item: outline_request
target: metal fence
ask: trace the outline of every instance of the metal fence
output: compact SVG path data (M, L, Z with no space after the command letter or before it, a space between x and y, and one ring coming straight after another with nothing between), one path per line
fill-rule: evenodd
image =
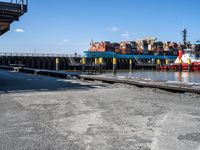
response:
M11 57L13 56L16 57L14 56L19 57L74 57L81 58L82 56L83 55L69 54L54 54L40 53L0 53L0 56Z

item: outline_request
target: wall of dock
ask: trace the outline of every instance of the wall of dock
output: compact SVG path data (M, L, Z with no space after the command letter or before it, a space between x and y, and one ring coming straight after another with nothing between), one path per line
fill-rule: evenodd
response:
M59 63L58 61L59 70L69 70L80 69L81 66L76 64L73 65L71 59L76 63L76 62L80 64L81 57L76 57L68 56L70 57L60 56L59 57L53 56L18 56L4 55L2 56L1 54L0 59L0 65L12 66L13 65L21 65L25 67L32 68L41 69L56 70L56 60L58 59Z
M57 55L27 54L8 54L4 53L6 54L0 54L0 65L4 65L8 66L11 65L21 65L28 68L42 69L55 70L69 70L78 71L82 70L82 61L81 63L82 58L81 56L65 55ZM143 59L138 60L132 59L131 62L131 69L130 66L130 59L124 58L122 59L117 59L116 66L117 69L120 70L141 69L156 69L157 65L157 60L151 61L153 60ZM92 70L99 66L99 63L95 64L95 58L85 58L85 69L88 70ZM113 59L111 58L104 58L103 60L102 58L102 62L101 66L103 70L112 70L113 68ZM165 64L165 60L160 60L160 64ZM98 62L101 59L97 59Z

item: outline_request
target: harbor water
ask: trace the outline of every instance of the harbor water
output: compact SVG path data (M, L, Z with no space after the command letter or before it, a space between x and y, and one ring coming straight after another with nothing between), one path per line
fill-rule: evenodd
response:
M141 78L146 80L150 80L164 82L178 82L189 83L193 83L200 84L200 72L171 72L147 71L134 71L130 73L129 72L125 72L119 71L121 72L116 72L118 73L114 76L121 78ZM111 73L106 73L105 76L110 77L114 75Z

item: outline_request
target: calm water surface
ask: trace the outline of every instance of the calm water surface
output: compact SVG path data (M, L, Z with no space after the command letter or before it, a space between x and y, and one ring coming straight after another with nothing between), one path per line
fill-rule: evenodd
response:
M131 73L125 72L118 72L116 76L121 77L128 77L139 78L143 78L150 79L156 81L175 81L189 83L200 83L200 72L190 72L192 73L186 72L167 72L149 71L136 71ZM106 76L113 76L113 74L111 73L106 73Z

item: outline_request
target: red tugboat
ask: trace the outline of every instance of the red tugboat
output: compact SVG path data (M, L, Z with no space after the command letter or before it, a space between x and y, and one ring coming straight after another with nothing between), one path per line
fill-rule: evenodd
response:
M182 63L182 70L189 70L189 66L191 66L191 71L200 71L200 59L197 59L195 52L195 50L191 49L186 49L183 51L179 51L179 55L175 61L175 62L171 64L168 66L161 66L160 68L161 70L170 69L177 70L177 68L179 68Z

